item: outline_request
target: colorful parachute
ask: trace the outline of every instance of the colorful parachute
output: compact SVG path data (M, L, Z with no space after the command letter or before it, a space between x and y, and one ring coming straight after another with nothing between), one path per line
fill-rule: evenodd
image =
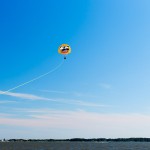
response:
M66 54L67 56L70 52L71 54L71 47L67 44L63 44L61 45L60 45L58 49L58 53L62 54L63 56L64 54L64 59L66 59Z

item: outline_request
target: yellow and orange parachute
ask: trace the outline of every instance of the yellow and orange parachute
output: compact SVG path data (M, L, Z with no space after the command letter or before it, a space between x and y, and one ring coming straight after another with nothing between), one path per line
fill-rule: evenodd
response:
M64 59L66 59L66 55L70 54L71 52L71 47L67 44L64 44L60 45L58 49L58 53L59 53L63 55L64 55Z

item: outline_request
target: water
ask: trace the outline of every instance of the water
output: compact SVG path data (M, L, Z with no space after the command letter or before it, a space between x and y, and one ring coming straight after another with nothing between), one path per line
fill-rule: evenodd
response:
M150 150L150 142L68 142L65 141L61 142L0 142L0 150Z

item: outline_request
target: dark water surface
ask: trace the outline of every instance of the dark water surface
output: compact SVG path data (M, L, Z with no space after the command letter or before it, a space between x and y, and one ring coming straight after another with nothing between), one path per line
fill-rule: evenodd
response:
M150 142L68 142L65 141L61 142L0 142L0 150L150 150Z

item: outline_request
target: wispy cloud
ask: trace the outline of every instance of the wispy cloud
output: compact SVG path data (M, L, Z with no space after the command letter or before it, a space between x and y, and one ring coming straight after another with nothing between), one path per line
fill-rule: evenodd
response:
M102 114L93 112L81 111L74 111L52 110L48 109L44 110L38 110L34 109L36 110L26 110L26 111L30 112L30 119L28 118L24 119L7 117L8 116L0 116L0 124L3 125L10 125L14 126L34 128L43 130L43 128L48 130L46 131L48 131L52 129L57 128L56 134L63 130L68 130L68 133L70 130L74 131L74 130L79 133L83 136L86 132L89 136L97 137L101 136L102 137L115 137L144 136L150 136L150 133L146 132L149 130L150 119L150 115L134 114Z
M0 91L0 94L5 95L6 95L19 98L23 99L36 100L47 100L47 98L42 97L31 94L21 93L8 92L4 93L4 91Z
M14 114L6 113L0 113L0 119L2 116L2 118L16 116Z
M71 93L77 97L84 97L93 98L97 98L97 96L93 94L85 93L77 92L73 92Z
M90 107L108 107L110 106L106 105L96 103L83 101L74 99L69 99L57 98L53 99L55 98L48 98L35 95L31 94L19 93L8 92L4 93L3 91L0 91L0 94L6 95L19 98L29 100L35 100L50 101L59 103L63 103L73 105L87 106Z
M86 93L74 91L62 91L48 90L40 90L38 91L49 93L63 94L73 95L71 96L80 97L84 97L95 98L98 97L92 94Z
M52 93L63 94L67 94L67 92L62 91L50 90L39 90L39 91L48 93Z
M105 83L101 83L98 85L102 88L107 89L111 89L112 86L109 84Z
M113 107L111 105L107 105L96 103L88 102L76 100L64 100L66 99L62 100L67 103L78 105L83 106L97 107Z
M0 100L0 104L11 103L17 103L17 101L4 100Z

